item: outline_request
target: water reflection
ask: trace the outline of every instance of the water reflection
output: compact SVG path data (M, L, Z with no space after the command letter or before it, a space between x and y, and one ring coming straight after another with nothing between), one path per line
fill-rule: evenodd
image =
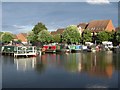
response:
M117 58L113 58L115 57L112 52L100 52L96 53L77 53L71 54L73 53L67 54L47 54L43 55L40 57L41 56L30 58L24 58L18 59L14 59L14 64L16 65L16 69L19 71L35 70L36 71L40 73L44 73L42 72L45 71L50 67L60 68L64 68L64 70L69 72L72 73L84 73L84 72L90 75L91 76L96 76L111 78L113 74L113 73L117 68L118 70L117 63Z
M112 63L112 55L109 55L113 53L111 53L92 53L87 56L85 56L83 55L84 60L83 58L82 62L83 60L82 65L82 71L88 72L90 75L95 76L100 76L109 77L109 79L112 75L114 68L113 64Z
M19 59L15 58L14 59L14 64L16 64L16 68L19 72L19 70L22 71L32 70L30 69L35 68L36 64L36 58L35 57L33 58L17 58Z

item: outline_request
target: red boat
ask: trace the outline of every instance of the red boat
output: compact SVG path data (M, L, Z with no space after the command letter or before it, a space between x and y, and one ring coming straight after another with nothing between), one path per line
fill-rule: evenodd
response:
M44 45L43 48L44 48L46 53L55 53L56 51L56 46L54 45Z

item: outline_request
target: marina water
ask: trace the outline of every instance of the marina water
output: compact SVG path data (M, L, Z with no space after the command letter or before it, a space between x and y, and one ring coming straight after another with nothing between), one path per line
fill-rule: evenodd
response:
M94 52L96 53L88 52L82 52L80 53L76 53L56 54L45 54L40 56L28 58L16 58L9 56L2 56L1 54L2 72L2 88L91 88L95 87L111 88L117 88L118 86L118 73L120 70L120 68L118 64L120 64L120 55L110 52Z

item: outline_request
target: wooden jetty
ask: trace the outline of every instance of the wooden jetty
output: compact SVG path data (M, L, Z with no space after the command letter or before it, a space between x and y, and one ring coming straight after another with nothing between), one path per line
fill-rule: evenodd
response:
M41 55L41 51L39 51L39 54L35 46L3 46L1 50L2 55L8 55L16 57L21 56L27 56L25 57L32 56L37 56L38 54Z

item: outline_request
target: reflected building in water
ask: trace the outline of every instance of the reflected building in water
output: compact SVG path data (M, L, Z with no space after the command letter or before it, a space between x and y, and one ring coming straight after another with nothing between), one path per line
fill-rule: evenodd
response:
M112 53L95 53L85 54L83 53L81 58L78 59L82 59L79 61L81 61L78 67L78 71L80 68L81 72L86 72L92 76L99 76L102 77L100 76L106 77L110 77L108 78L112 77L112 74L114 70L114 67L112 63L113 59Z
M113 58L112 53L107 53L108 52L104 53L81 53L71 54L60 56L62 55L55 56L57 57L56 62L60 61L59 62L59 66L62 66L67 70L71 72L86 72L92 76L98 76L102 77L101 76L110 78L111 77L114 70L114 66L112 62L113 60Z
M30 70L35 68L36 64L36 58L34 57L32 58L14 58L14 64L16 65L16 69L19 71L25 71Z
M113 65L113 57L112 53L109 53L106 52L102 53L78 53L62 54L46 54L41 56L30 58L14 59L14 62L16 65L17 70L27 71L28 70L34 69L39 72L41 73L41 72L46 70L46 68L48 65L54 67L63 68L68 71L72 72L77 73L87 72L89 75L94 76L98 76L109 77L109 78L111 77L114 70L114 66L116 65Z

